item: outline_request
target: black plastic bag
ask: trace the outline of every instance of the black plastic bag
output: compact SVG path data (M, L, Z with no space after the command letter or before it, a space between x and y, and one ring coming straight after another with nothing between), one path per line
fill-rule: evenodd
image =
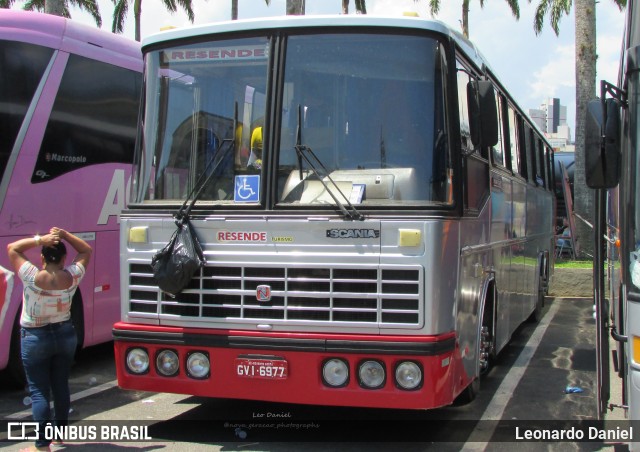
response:
M204 256L199 242L191 224L187 217L176 221L178 228L172 236L168 244L154 255L151 262L154 279L161 290L175 296L181 292L189 283L194 274L205 264Z

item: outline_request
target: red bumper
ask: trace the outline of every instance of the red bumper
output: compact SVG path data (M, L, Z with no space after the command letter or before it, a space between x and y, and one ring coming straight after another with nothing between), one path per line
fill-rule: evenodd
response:
M115 351L118 383L124 389L185 394L200 396L320 405L413 409L435 408L451 404L455 397L470 381L461 371L460 354L454 333L435 336L392 336L290 333L259 333L243 331L216 331L128 324L120 322L114 326ZM262 378L242 376L236 358L247 356L286 360L287 376L283 379ZM422 370L423 382L416 390L402 390L395 382L395 367L404 360L418 363ZM338 388L327 386L322 380L322 365L329 358L338 358L348 362L349 378L347 384ZM381 363L386 371L385 383L379 389L368 389L361 386L358 376L358 367L361 362L372 359ZM185 367L187 354L196 351L205 352L210 359L211 371L207 378L200 380L188 377ZM181 365L177 375L168 378L158 373L155 367L155 355L166 348L177 353ZM148 373L136 375L127 370L126 357L128 350L138 347L145 349L151 359Z

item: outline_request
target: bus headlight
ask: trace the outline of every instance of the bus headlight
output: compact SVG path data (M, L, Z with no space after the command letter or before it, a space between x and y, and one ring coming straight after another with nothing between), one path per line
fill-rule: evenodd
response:
M348 383L349 375L349 368L347 362L341 359L335 358L326 360L322 369L322 377L325 384L332 387L340 387L344 386Z
M156 356L156 366L157 370L161 375L168 376L174 376L178 373L179 367L179 359L177 353L172 350L163 350Z
M399 387L406 390L411 390L419 388L422 384L422 371L420 367L417 363L410 361L405 361L397 365L395 373L395 378Z
M359 367L359 379L361 386L371 389L376 389L383 386L386 378L386 375L384 367L380 362L372 360L368 360L361 363Z
M149 369L149 358L148 354L146 350L142 348L133 348L128 350L126 356L126 360L127 368L131 373L139 375L147 373Z
M193 352L188 355L186 363L186 367L187 373L191 378L198 379L203 379L208 377L210 373L210 362L209 358L207 354L202 352Z

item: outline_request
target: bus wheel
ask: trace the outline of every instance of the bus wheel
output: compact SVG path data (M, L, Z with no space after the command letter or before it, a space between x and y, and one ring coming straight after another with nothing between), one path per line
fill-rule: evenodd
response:
M545 294L545 290L544 286L543 275L539 276L537 295L535 308L527 320L532 323L538 323L542 318L542 312L544 304Z
M456 406L460 406L465 405L470 403L475 399L478 394L480 390L480 376L478 376L455 398L453 405Z
M491 334L488 326L483 326L481 331L480 344L479 366L480 370L480 375L486 374L490 368L492 356L494 351L493 348L493 343L491 338Z
M483 321L480 333L480 338L478 346L478 374L475 378L458 396L454 401L454 405L458 406L467 404L473 401L480 391L480 380L482 376L487 374L491 366L491 360L494 356L495 352L490 326L485 322L485 318L492 319L492 304L485 308L485 313L482 320Z
M8 364L5 373L6 373L9 386L15 389L23 389L26 385L26 378L21 357L21 349L20 318L21 312L19 310L16 316L12 330L10 343L9 358Z

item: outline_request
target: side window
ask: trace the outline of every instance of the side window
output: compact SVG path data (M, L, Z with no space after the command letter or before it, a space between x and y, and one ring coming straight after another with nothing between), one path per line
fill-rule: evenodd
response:
M519 142L518 123L516 114L512 106L508 105L508 110L509 138L511 164L511 168L514 173L520 173L521 168L519 154Z
M542 140L538 138L537 141L536 153L538 160L537 166L538 170L537 171L537 175L541 178L539 185L545 188L547 178L546 173L546 168L544 156L544 149L543 145Z
M522 144L520 151L521 152L520 157L523 164L523 170L521 174L524 178L531 182L533 179L532 175L535 170L532 166L532 161L531 157L532 153L532 143L531 130L529 126L520 117L521 126L521 130L523 130Z
M135 140L141 83L142 77L140 73L76 55L70 55L45 132L31 182L38 183L49 180L71 171L87 166L104 163L132 163Z
M552 167L552 153L551 148L545 147L545 155L546 181L546 187L549 191L553 189L553 173L551 169Z
M4 171L18 134L40 81L53 53L53 49L30 44L8 41L0 41L0 48L0 99L0 150L0 175Z
M504 141L503 137L502 116L502 99L500 95L496 92L496 107L498 115L498 141L496 145L492 148L492 157L493 163L501 166L506 167L504 156Z
M457 70L457 82L459 119L461 142L461 148L463 153L471 153L474 149L471 138L469 119L469 111L467 95L467 85L470 79L463 66L458 61Z
M524 179L528 179L528 175L530 170L530 163L527 157L529 153L528 149L530 146L529 134L527 132L528 130L523 121L521 116L519 114L517 117L517 122L519 142L518 150L519 154L520 169L519 173Z

